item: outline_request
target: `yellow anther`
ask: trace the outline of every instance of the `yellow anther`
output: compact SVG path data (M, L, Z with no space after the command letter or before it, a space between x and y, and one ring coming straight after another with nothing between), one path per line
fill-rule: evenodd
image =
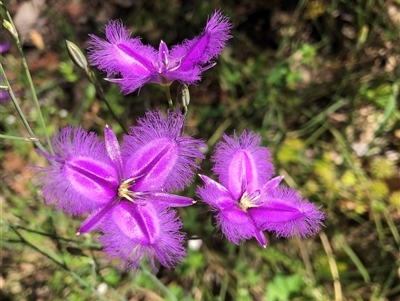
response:
M242 210L246 212L248 208L251 208L258 207L258 205L254 203L260 198L260 194L259 192L250 194L250 195L245 191L242 196L239 202L239 206Z
M119 186L118 191L118 195L121 199L122 198L129 200L130 202L134 202L134 192L130 191L130 189L132 182L134 182L135 179L130 179L126 180Z

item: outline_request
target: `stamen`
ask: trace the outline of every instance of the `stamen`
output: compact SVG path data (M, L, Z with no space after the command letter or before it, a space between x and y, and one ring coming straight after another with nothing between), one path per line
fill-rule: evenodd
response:
M172 64L171 65L168 70L169 71L176 71L181 65L182 59L179 59L179 61L176 61Z
M261 194L260 190L257 190L250 194L248 194L245 190L241 197L239 202L239 206L243 211L247 212L248 207L249 208L252 208L260 206L260 205L257 201L260 199L261 195Z
M121 199L125 199L133 203L134 201L135 196L135 192L131 191L130 189L134 183L138 178L133 178L123 181L121 185L119 185L118 190L118 195Z

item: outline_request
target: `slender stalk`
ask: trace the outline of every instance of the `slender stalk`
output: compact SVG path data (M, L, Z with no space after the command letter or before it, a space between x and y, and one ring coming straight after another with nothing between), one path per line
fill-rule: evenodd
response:
M229 118L227 119L225 119L223 123L216 129L210 138L207 142L207 144L210 148L215 145L227 128L232 124L232 120Z
M113 117L119 124L125 133L128 134L127 130L115 113L112 109L109 103L105 97L103 89L95 74L91 68L90 68L86 57L76 44L70 41L65 40L66 48L71 59L75 65L85 71L86 76L89 80L95 87L97 98L105 103L108 109Z
M4 139L19 140L19 141L32 142L38 141L38 139L36 138L27 137L23 137L7 135L0 134L0 138Z
M368 283L372 280L367 270L361 261L356 254L346 242L343 236L341 235L337 235L336 238L337 241L340 246L349 257L357 268L366 283Z
M104 95L104 92L100 83L96 81L95 86L96 91L97 95L98 98L105 103L108 109L113 117L119 124L125 133L125 134L129 134L128 130L125 127L115 113L107 100Z
M173 103L170 91L170 85L163 85L165 93L167 97L168 105L169 103L169 108L171 108L172 110L173 106Z
M335 301L342 301L343 299L341 286L338 269L335 258L334 257L332 249L328 239L325 233L321 231L319 235L321 240L325 251L328 257L328 261L330 268L333 280L334 289L335 295Z
M300 239L298 235L295 236L296 240L296 241L299 247L300 252L305 268L307 276L312 283L314 284L315 282L315 278L312 268L309 255L306 247L302 240Z
M178 301L178 300L173 294L157 277L147 270L143 269L142 268L142 273L144 274L153 281L155 285L159 287L168 297L169 299L174 301Z
M211 238L216 236L219 233L214 233L214 230L211 234L199 236L196 235L188 237L188 238L185 239L187 240L203 240Z
M13 37L20 55L22 60L23 68L25 72L25 75L28 81L34 103L38 113L39 121L40 124L44 132L50 151L54 154L54 149L53 151L51 140L48 134L46 126L43 117L35 89L29 69L27 63L25 56L22 49L22 46L17 33L15 29L15 34L12 34ZM12 26L14 29L15 27L12 19L7 9L5 9L5 12L8 20Z
M395 224L388 211L385 209L383 212L383 214L391 231L394 238L398 246L399 244L400 246L400 237L399 232L397 229Z
M39 141L36 137L31 128L20 107L17 101L14 93L9 83L2 65L0 62L0 73L2 77L4 82L7 86L9 95L17 111L17 112L23 123L30 136L29 140L30 139L35 145L37 147L41 150L47 152L47 151L44 147ZM14 136L1 135L4 136L0 138L5 138L16 139L19 137L10 138ZM24 139L28 138L24 138L20 137L20 138Z

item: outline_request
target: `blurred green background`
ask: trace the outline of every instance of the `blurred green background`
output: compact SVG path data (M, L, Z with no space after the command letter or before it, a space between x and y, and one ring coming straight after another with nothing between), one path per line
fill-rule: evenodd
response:
M326 213L326 226L320 234L307 239L278 239L267 233L269 244L265 250L252 240L237 247L219 235L204 239L200 247L190 242L187 259L174 270L161 269L155 276L145 269L138 272L120 272L117 262L106 259L97 240L98 233L74 236L83 217L71 218L46 206L32 183L32 165L45 166L45 160L36 153L33 144L9 139L1 139L1 255L0 300L257 300L274 301L297 300L400 300L400 174L399 170L400 126L399 90L400 80L400 2L377 0L254 1L250 0L198 1L83 0L21 1L5 1L24 41L24 49L49 133L66 124L78 125L101 134L106 123L111 125L120 136L122 131L103 103L96 98L95 90L82 71L73 65L66 52L64 38L86 49L89 32L103 37L104 24L109 19L121 19L133 34L157 48L161 38L170 46L199 34L214 10L221 9L231 20L234 25L228 47L217 60L218 64L204 73L199 85L190 87L191 101L189 108L187 133L206 140L209 147L207 157L223 132L230 133L250 129L260 133L273 156L277 174L284 175L286 184L297 189ZM160 86L146 85L138 92L123 96L117 86L102 81L106 97L125 125L135 125L135 119L151 108L168 108L164 93ZM9 52L1 55L1 61L24 113L41 141L45 141L16 46L12 44ZM188 236L208 236L213 229L211 213L205 204L179 210ZM28 136L11 102L0 103L0 129L2 134L24 137ZM1 28L0 40L13 40L7 31ZM195 186L201 181L197 180L184 194L193 197ZM202 165L202 173L209 174L210 165L206 160ZM171 86L173 99L178 82Z

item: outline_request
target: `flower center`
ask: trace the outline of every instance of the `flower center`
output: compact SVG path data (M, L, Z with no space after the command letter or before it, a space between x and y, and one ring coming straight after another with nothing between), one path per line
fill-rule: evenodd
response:
M257 190L250 194L246 191L245 190L241 197L239 202L239 206L243 211L247 212L247 209L250 208L258 207L260 205L257 201L260 199L261 195L260 190Z
M145 205L149 192L143 191L134 191L133 192L132 187L135 183L135 181L144 176L142 175L136 177L130 178L122 182L118 188L118 194L119 200L123 200L124 199L128 201L132 202L138 205Z
M134 202L135 193L132 191L130 189L135 181L135 178L131 178L131 179L126 180L121 183L118 189L118 195L121 199L123 198L129 200L130 202Z

